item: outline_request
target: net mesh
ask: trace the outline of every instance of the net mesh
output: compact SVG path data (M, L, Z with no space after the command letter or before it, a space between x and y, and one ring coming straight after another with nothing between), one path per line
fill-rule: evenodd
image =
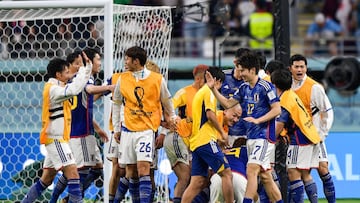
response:
M172 29L171 12L168 7L159 7L156 9L149 7L136 6L114 5L114 58L115 70L122 71L124 62L124 54L125 50L132 46L139 46L145 49L148 55L148 59L153 61L158 65L163 76L167 79L170 48L171 32Z
M0 39L1 43L0 50L0 137L0 154L2 154L0 164L0 200L10 200L14 202L22 199L32 184L37 181L41 174L41 164L46 153L43 146L39 146L39 134L41 127L41 117L42 91L45 80L45 74L48 61L54 57L60 57L64 58L71 52L89 47L97 48L103 52L104 48L103 34L105 26L109 26L104 23L104 7L74 8L66 8L65 4L62 8L17 9L0 9ZM145 48L148 52L149 59L158 64L164 77L167 78L171 31L171 20L170 9L165 7L144 7L113 5L114 19L113 29L114 33L113 57L114 61L113 67L102 67L111 68L115 71L121 71L124 57L123 52L131 46L137 45ZM85 199L102 199L102 186L109 183L99 180L86 192ZM98 100L94 107L94 115L99 124L105 128L103 121L104 111L104 100ZM52 185L38 201L43 202L51 195ZM160 152L160 159L164 158L164 153ZM99 76L98 83L103 82ZM160 179L157 184L162 184Z

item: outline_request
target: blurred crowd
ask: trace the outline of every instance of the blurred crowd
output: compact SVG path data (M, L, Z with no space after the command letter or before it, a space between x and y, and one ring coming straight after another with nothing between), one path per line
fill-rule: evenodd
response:
M121 4L145 6L172 6L173 27L172 38L184 40L181 44L184 50L181 55L196 57L203 56L204 44L204 39L220 37L245 37L249 39L246 44L236 44L236 46L246 46L253 49L269 50L273 49L274 20L273 1L269 0L205 0L201 1L191 0L114 0L114 4ZM0 58L32 57L59 56L67 55L75 47L103 47L103 40L101 35L103 28L103 21L98 17L81 18L59 20L4 22L0 22ZM360 52L360 32L360 0L309 0L305 1L289 0L290 12L290 18L299 13L306 13L313 15L314 19L307 29L306 33L300 33L299 37L304 39L304 55L311 56L325 51L330 56L338 55L340 46L354 47L345 53L356 55ZM296 24L290 23L290 29L297 28ZM344 37L343 43L339 45L339 37ZM318 47L326 47L321 52ZM290 8L298 8L294 11Z

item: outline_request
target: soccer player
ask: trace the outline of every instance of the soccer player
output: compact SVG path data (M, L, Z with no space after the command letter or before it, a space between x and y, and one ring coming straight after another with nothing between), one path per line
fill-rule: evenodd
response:
M228 99L219 93L219 92L214 86L214 79L208 72L206 75L207 84L221 104L225 109L233 106L239 103L245 105L246 117L242 119L246 120L247 138L247 148L248 154L247 175L248 181L243 203L251 203L256 199L258 183L257 179L259 175L269 197L272 202L282 202L280 191L273 179L271 173L271 161L274 154L276 138L275 135L275 117L279 115L281 111L280 104L274 86L270 83L258 77L259 63L257 54L253 52L248 52L240 57L237 64L241 70L242 77L245 83L239 87L239 90L235 93L233 97Z
M109 191L109 195L110 203L114 202L115 203L119 203L124 199L127 192L129 188L129 181L126 176L125 165L118 162L118 157L119 151L118 147L119 145L116 140L112 137L109 149L108 158L112 159L113 166L113 170L112 175L110 178L109 187L110 187ZM155 188L154 171L157 166L157 149L162 147L163 141L159 139L156 139L154 154L154 160L151 166L151 170L150 174L152 185L151 201L154 197L155 193L156 186ZM148 70L158 73L160 73L160 69L158 65L154 62L148 59L145 65ZM110 81L111 84L115 84L120 76L121 73L114 73ZM121 109L121 118L124 118L123 106ZM113 126L111 121L110 128L113 132ZM124 121L121 121L121 124L124 125ZM127 69L125 66L125 72ZM121 149L120 152L121 154Z
M158 130L163 113L162 110L164 110L165 119L171 127L171 129L175 129L175 119L176 117L171 100L171 96L169 92L164 79L161 74L149 71L144 66L147 60L147 55L145 49L135 46L126 50L125 55L125 65L128 71L121 74L117 82L114 92L113 116L114 134L115 139L120 140L120 145L119 147L122 152L119 158L120 163L126 164L126 175L129 179L129 189L133 201L136 202L146 203L150 202L152 188L150 176L150 165L153 160L154 140L155 132ZM122 104L124 109L124 125L120 125L121 123L120 109ZM141 191L140 194L134 194L134 191Z
M83 51L93 63L92 75L84 89L70 100L72 104L72 114L73 122L71 123L70 146L73 151L78 169L83 194L85 193L86 189L90 186L92 182L102 175L102 168L103 168L101 155L94 134L97 133L103 141L107 142L108 138L105 132L100 127L93 118L93 108L94 94L98 94L110 91L114 88L114 85L100 86L96 86L94 83L94 75L100 72L101 66L101 57L99 52L94 49L88 48ZM56 202L58 197L66 187L66 177L61 176L54 191L50 202Z
M296 54L290 57L290 70L293 79L292 88L302 101L310 116L312 116L312 120L317 129L321 139L321 142L319 143L320 153L319 152L320 160L319 167L317 171L323 183L324 193L329 203L336 202L335 191L335 187L330 173L328 167L328 157L325 143L325 139L327 136L332 125L334 117L332 106L324 90L323 86L307 76L307 59L303 56L299 54ZM317 192L313 186L316 182L305 182L305 189L309 199L313 200L317 199Z
M190 203L199 192L208 185L208 167L210 167L214 172L219 173L222 178L223 191L225 202L230 203L234 202L234 197L231 171L224 155L217 141L221 142L222 146L227 146L228 140L228 136L217 119L216 114L217 103L213 94L208 86L204 85L195 95L191 107L197 111L192 111L192 118L193 122L192 129L192 134L190 137L190 149L192 153L192 161L191 178L189 186L186 189L182 198L182 203ZM210 67L208 71L216 80L213 85L213 88L220 88L225 77L224 73L218 68ZM218 138L218 134L220 134L219 139Z
M225 79L220 90L221 94L228 98L232 97L236 91L238 91L239 88L243 82L244 82L242 78L241 73L239 66L237 66L237 62L241 55L247 52L250 52L250 50L246 48L240 48L235 52L235 57L233 61L234 65L234 68L229 71L227 70L224 71L225 75ZM242 117L239 121L232 126L229 127L229 136L245 136L246 134L246 130L244 120L243 122ZM241 107L244 108L244 106ZM245 113L244 111L243 114Z
M246 165L248 160L247 156L246 145L246 139L243 137L239 137L231 144L231 148L223 150L225 156L229 163L232 173L233 178L232 178L234 194L234 198L235 202L242 202L244 197L247 182L246 175ZM235 105L235 106L229 109L225 109L224 111L218 111L222 118L220 120L218 115L219 122L223 125L225 131L230 127L234 125L238 122L241 117L242 113L242 109L239 105ZM221 177L216 173L211 176L210 183L210 202L224 202L222 191L222 186Z
M74 156L70 148L69 144L71 125L71 104L69 99L78 94L84 87L90 78L92 67L92 63L87 57L85 53L82 54L86 62L86 66L81 67L78 72L76 77L71 84L66 84L72 75L69 74L68 63L64 60L57 58L51 60L47 67L47 75L49 79L44 88L43 95L42 122L42 129L40 135L40 143L45 145L47 152L43 167L43 173L40 179L32 186L22 202L25 203L29 203L34 202L49 185L53 182L58 170L62 170L68 181L69 193L69 200L72 202L82 202L82 193L81 193L79 176L75 162Z
M174 189L174 194L173 203L180 203L183 194L190 181L190 173L191 169L190 160L189 145L188 141L190 134L186 135L180 135L176 132L169 132L165 138L164 143L164 148L173 170L176 175L178 180ZM181 122L185 123L191 127L192 125L191 121L192 119L192 104L193 98L195 94L205 83L205 72L209 67L203 64L199 64L193 69L193 73L194 81L191 85L184 87L177 91L172 99L173 103L175 109L178 108L178 114L182 120ZM185 130L178 126L178 130ZM161 132L164 134L165 132Z
M109 203L118 202L116 201L120 202L124 197L125 199L125 195L128 190L128 185L129 183L125 176L125 165L121 164L119 164L118 159L118 155L119 151L118 146L119 145L114 138L114 130L112 122L112 112L111 112L109 125L109 129L112 133L108 150L107 157L112 163L112 173L109 182ZM117 81L120 76L121 73L114 73L110 79L108 80L108 84L116 84Z
M271 79L276 88L278 96L280 94L280 101L282 112L280 116L276 120L276 134L279 135L281 131L285 128L290 138L290 144L287 151L287 159L286 161L288 178L290 182L289 200L291 202L304 202L304 186L303 182L313 182L313 179L310 173L311 168L318 168L319 164L319 150L316 144L320 142L320 137L312 121L311 117L306 110L301 100L291 88L292 78L290 71L286 69L280 69L275 71L271 75Z
M74 52L69 54L66 59L69 65L69 71L72 76L70 77L73 78L75 76L81 66L83 66L83 60L81 51L74 51Z

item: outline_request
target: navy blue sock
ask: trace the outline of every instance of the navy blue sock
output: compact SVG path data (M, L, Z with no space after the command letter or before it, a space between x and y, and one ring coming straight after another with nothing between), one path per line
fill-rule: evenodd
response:
M173 199L173 203L181 203L181 197L174 197Z
M253 200L250 198L244 197L243 202L244 203L253 203Z
M325 193L326 198L328 201L328 203L334 203L336 202L335 191L335 187L333 182L332 177L330 174L330 173L325 174L327 175L321 176L321 179L323 183L324 195Z
M78 171L80 179L80 187L82 192L83 198L85 194L85 191L83 189L83 185L89 173L89 169L82 169L84 170L80 170Z
M258 187L258 191L259 197L261 203L269 203L270 201L270 200L266 192L265 188L262 183L259 183Z
M193 203L200 203L209 202L210 198L210 192L209 188L204 188L200 193L196 195L192 202Z
M109 194L109 203L114 203L114 197L116 196Z
M152 189L152 185L150 175L146 175L148 176L144 176L140 177L139 182L140 198L140 202L143 203L149 203L150 201Z
M47 187L41 180L40 178L30 189L22 201L22 203L31 203L35 201L42 193Z
M50 199L49 203L56 203L59 197L63 192L65 189L67 185L67 180L65 176L64 177L64 173L63 175L59 177L56 185L52 193L51 199Z
M312 203L317 203L318 201L318 195L316 183L312 180L309 181L304 183L305 187L305 190L309 200Z
M291 198L289 202L289 203L293 203L304 202L304 185L302 181L303 180L295 180L290 182L290 193Z
M115 202L119 202L123 200L124 199L127 192L129 188L129 182L127 178L126 177L122 177L119 182L115 196L114 201Z
M68 187L69 199L69 203L71 202L78 203L82 203L82 192L80 186L80 180L78 179L69 179L68 182Z
M139 186L139 180L137 179L130 178L129 181L129 191L131 195L131 199L133 203L140 203L140 199Z

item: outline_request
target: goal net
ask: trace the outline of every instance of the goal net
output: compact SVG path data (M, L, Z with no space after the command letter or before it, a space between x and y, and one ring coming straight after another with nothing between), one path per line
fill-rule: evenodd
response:
M68 1L48 1L0 2L0 103L0 140L1 144L0 151L1 156L0 165L0 200L10 200L14 202L21 200L32 184L38 180L41 175L42 162L46 153L44 147L39 145L39 134L41 127L41 117L42 91L45 80L46 67L49 60L55 57L65 58L71 52L89 47L100 49L104 53L103 62L103 72L97 76L97 81L100 85L104 78L109 78L114 71L122 71L124 62L124 51L131 46L137 45L143 47L148 53L149 59L158 64L163 75L167 80L170 43L172 25L170 7L145 7L118 5L114 5L108 0L87 0L85 8L82 2ZM85 199L107 199L107 189L111 166L105 159L104 181L100 178L96 183L86 191ZM109 108L110 102L107 97L96 102L94 108L94 117L104 129L108 130ZM50 197L53 188L52 184L37 201L43 202ZM156 174L158 185L164 184L163 174ZM164 153L160 152L159 160L164 159ZM159 189L158 194L164 196L163 191ZM112 14L109 18L107 13Z

